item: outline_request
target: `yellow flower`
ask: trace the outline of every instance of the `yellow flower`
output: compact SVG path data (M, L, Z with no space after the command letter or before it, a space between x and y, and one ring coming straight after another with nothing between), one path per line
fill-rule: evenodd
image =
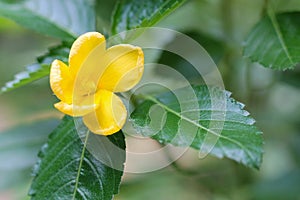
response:
M54 105L58 110L68 115L75 116L83 116L83 121L88 128L94 133L104 135L110 135L120 130L123 126L127 117L127 112L122 100L113 92L123 92L128 90L135 86L140 80L142 76L144 68L144 57L142 49L138 47L126 44L116 45L106 49L105 37L101 34L96 32L89 32L79 37L72 46L69 57L69 67L61 61L57 60L52 62L50 74L50 86L54 93L61 101Z

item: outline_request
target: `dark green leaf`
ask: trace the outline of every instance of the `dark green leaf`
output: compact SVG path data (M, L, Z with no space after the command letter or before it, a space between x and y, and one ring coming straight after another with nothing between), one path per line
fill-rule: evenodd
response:
M83 33L95 30L95 20L94 5L93 1L89 0L63 0L65 1L57 0L46 1L44 0L24 0L24 1L13 3L6 3L0 0L0 15L11 19L21 25L28 28L33 30L50 36L57 37L63 39L71 39L78 36Z
M112 27L112 33L115 34L124 31L136 28L143 27L148 27L152 26L178 7L186 1L184 0L123 0L119 1L115 9L115 12L113 16Z
M262 160L262 146L263 142L261 133L254 124L255 120L249 116L249 113L242 108L245 106L231 98L230 93L212 86L209 90L206 86L193 86L191 89L195 96L194 101L188 87L162 94L156 97L144 96L145 101L140 105L136 109L131 115L134 127L144 135L149 135L153 138L164 144L169 143L179 146L190 146L196 149L201 149L205 139L211 137L217 137L215 145L210 153L218 157L227 157L250 167L259 168ZM158 112L163 113L162 117L159 116ZM160 125L153 124L160 121ZM220 110L220 105L225 107ZM163 109L164 113L158 109L157 108ZM180 102L177 97L181 98ZM215 123L213 127L211 123Z
M1 88L0 94L5 92L10 91L30 83L46 76L49 75L50 71L50 66L51 62L55 59L58 59L63 61L67 63L68 62L69 46L72 44L65 42L63 44L49 49L49 52L44 55L37 58L37 63L27 66L25 71L16 74L14 80L7 82L6 85Z
M125 160L125 142L123 133L121 131L111 136L106 137L90 133L86 127L81 123L79 126L75 127L74 119L70 117L64 117L59 127L50 134L48 142L44 146L39 154L40 159L35 166L33 183L29 192L33 199L88 199L111 200L114 194L118 192L119 186L123 172L116 169L123 169L123 164ZM107 166L94 156L87 148L90 142L94 143L98 143L97 153L104 157L108 157L110 167ZM115 154L107 148L111 144L121 150L119 154Z
M300 20L300 12L284 13L276 15L272 12L268 12L270 13L260 21L253 29L249 34L247 38L245 43L244 56L249 57L253 61L261 63L263 66L275 69L283 70L293 68L296 64L300 62Z
M95 8L97 17L97 30L106 36L107 36L109 31L110 31L111 20L111 16L113 12L116 2L117 1L105 0L96 0L96 4Z

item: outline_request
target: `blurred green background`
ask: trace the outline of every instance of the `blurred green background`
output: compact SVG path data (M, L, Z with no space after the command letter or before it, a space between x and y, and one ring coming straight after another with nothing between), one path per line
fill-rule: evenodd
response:
M221 160L213 157L199 160L197 151L190 150L173 165L158 171L144 174L124 174L120 194L114 197L118 200L153 199L161 200L170 199L174 200L189 199L216 199L221 200L230 199L268 199L289 200L300 199L300 92L300 65L294 70L282 72L267 69L242 57L243 41L251 27L260 19L264 2L260 0L194 0L187 3L157 25L174 29L187 34L205 47L215 61L223 77L226 88L232 92L234 98L246 104L246 108L257 121L257 126L264 132L265 146L265 152L262 166L259 171L244 167L226 159ZM47 135L58 125L61 114L52 107L56 99L49 88L48 79L44 79L0 96L0 200L27 199L26 194L29 188L31 179L30 173L37 158L38 151L47 139ZM0 82L1 86L12 79L15 73L23 71L25 66L35 62L35 58L45 52L49 46L59 44L58 40L46 37L24 29L6 19L0 18ZM300 10L300 4L298 0L272 1L276 11L287 11ZM158 61L174 66L178 70L185 69L184 73L188 77L193 75L170 55L163 54ZM107 31L110 18L106 15L111 10L112 4L104 8L103 16L99 22L100 31ZM126 163L131 166L136 163Z

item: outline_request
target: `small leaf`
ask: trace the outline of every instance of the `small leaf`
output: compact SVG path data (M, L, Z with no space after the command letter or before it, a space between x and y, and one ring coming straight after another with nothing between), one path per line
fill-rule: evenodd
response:
M51 62L55 59L59 59L67 63L68 61L68 55L70 50L68 46L72 45L64 41L64 43L58 46L49 49L49 52L44 55L37 58L37 63L27 66L25 71L16 74L14 80L8 82L1 88L0 93L0 94L5 92L10 91L30 83L46 76L49 75L50 71L50 66Z
M281 70L290 69L295 67L300 61L300 19L300 12L284 13L276 15L270 11L268 15L261 20L252 30L247 37L245 44L244 56L248 57L253 61L258 62L264 66L270 68Z
M11 19L21 25L28 28L33 30L50 36L57 37L63 39L71 39L80 35L86 32L95 30L95 20L94 5L93 1L87 0L63 0L65 1L57 0L46 1L44 0L25 0L11 3L0 2L0 15Z
M88 199L111 200L114 194L118 192L123 172L117 169L123 169L123 164L125 160L125 142L123 133L119 132L108 137L93 134L89 132L87 128L81 124L75 128L74 119L66 116L56 130L50 134L48 142L44 146L39 154L39 160L36 165L34 171L34 179L29 192L33 199ZM112 168L104 164L96 158L93 154L88 151L87 147L90 142L94 142L98 143L97 153L104 157L107 157L110 162L109 164ZM118 155L106 148L112 144L120 150Z
M148 27L152 26L170 13L186 1L184 0L123 0L118 2L113 16L112 27L112 33L115 34L128 30L141 27Z
M192 86L191 93L187 87L170 92L161 94L156 97L147 96L143 97L145 101L135 109L131 115L131 119L136 130L144 135L149 136L158 141L165 144L170 143L177 146L191 146L192 148L204 150L206 139L212 139L212 136L217 138L213 147L209 153L218 157L227 157L250 167L259 168L262 161L262 134L254 124L255 120L249 116L249 113L242 108L245 106L231 98L229 92L213 87L209 89L205 86ZM193 99L192 95L195 95L195 99Z

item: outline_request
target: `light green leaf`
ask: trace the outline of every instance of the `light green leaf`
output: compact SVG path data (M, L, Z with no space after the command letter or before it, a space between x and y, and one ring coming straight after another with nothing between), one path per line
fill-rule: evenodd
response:
M70 49L69 50L70 43L64 42L64 43L58 46L49 49L49 52L44 55L37 58L37 63L27 66L25 71L16 74L14 80L8 82L1 88L0 93L0 94L5 92L10 91L30 83L46 76L49 75L50 71L50 66L51 62L55 59L58 59L63 61L67 63L68 61L68 56Z
M26 67L26 71L21 72L15 75L14 80L7 82L1 89L0 94L13 90L22 86L26 85L43 77L48 75L50 70L50 65L42 64L41 65L36 63L37 64L30 65Z
M155 139L164 144L170 143L177 146L190 146L196 149L202 149L206 139L212 137L218 137L210 154L220 157L227 157L250 167L259 168L262 161L262 146L263 142L261 133L254 124L255 120L249 116L249 113L243 109L244 105L231 98L229 92L213 87L209 89L205 86L193 86L192 89L196 98L194 100L188 92L189 87L176 90L172 92L164 93L156 97L148 96L144 96L144 102L135 109L131 116L133 124L137 131L146 136L150 136ZM220 104L225 106L223 110L219 110ZM154 125L159 122L161 125ZM178 97L182 97L179 102ZM163 113L160 117L158 113Z
M33 199L88 199L111 200L114 194L118 193L120 183L123 172L116 169L123 169L123 164L125 160L125 142L123 132L119 132L107 137L93 134L89 132L87 128L80 124L79 127L75 127L74 119L66 116L63 119L59 127L50 134L48 142L44 146L39 154L40 159L35 166L34 175L35 176L29 192ZM110 160L110 167L104 164L93 155L87 148L90 142L96 142L98 143L98 153ZM106 147L111 144L120 149L119 154L115 154Z
M13 3L6 3L2 0L0 3L0 15L1 15L10 19L25 27L33 30L43 34L63 39L71 39L80 35L86 32L95 30L95 21L94 2L90 0L53 0L49 1L41 0L26 0Z
M186 1L184 0L123 0L118 2L112 20L112 34L116 34L128 30L141 27L148 27L152 26L159 21L165 17L174 10Z
M268 12L270 13L260 21L252 30L249 34L245 42L244 56L250 58L253 62L258 62L264 66L270 68L281 70L290 69L295 67L300 61L300 19L300 12L284 13L276 15L272 12Z

